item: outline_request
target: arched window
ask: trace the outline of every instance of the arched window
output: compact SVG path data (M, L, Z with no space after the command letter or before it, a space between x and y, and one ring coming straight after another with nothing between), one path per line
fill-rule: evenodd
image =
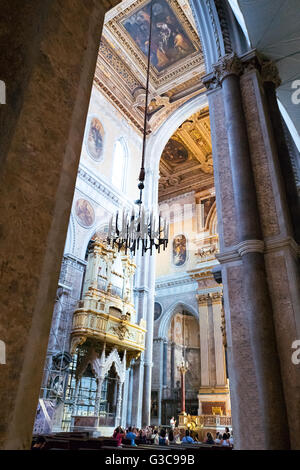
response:
M125 191L126 182L127 164L127 150L126 145L123 138L120 138L115 144L114 149L113 162L112 177L112 181L113 185L117 187L121 191Z

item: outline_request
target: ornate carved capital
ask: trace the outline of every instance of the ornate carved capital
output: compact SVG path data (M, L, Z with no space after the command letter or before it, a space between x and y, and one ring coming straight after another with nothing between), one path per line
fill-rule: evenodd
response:
M204 305L206 305L209 298L210 298L209 294L200 294L198 295L197 296L198 304L199 306Z
M213 65L213 72L216 79L219 84L223 83L222 82L227 76L232 75L240 76L243 72L243 66L241 61L235 53L230 53L222 57L217 63Z
M210 294L212 302L214 304L222 304L222 292L214 292Z
M274 83L274 84L276 88L280 86L281 82L281 80L279 76L278 70L274 62L269 60L265 60L261 65L261 73L262 81L265 82L269 82Z

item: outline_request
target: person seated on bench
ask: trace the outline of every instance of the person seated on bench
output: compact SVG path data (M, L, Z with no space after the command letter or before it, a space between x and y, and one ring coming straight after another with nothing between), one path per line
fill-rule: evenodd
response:
M164 429L162 429L160 433L159 440L159 445L168 445L169 443L168 439L166 435L166 430Z
M133 431L131 425L128 429L128 432L126 434L126 438L130 439L131 440L131 444L132 446L136 446L135 439L137 436Z
M159 438L158 431L159 430L155 429L152 435L152 437L154 445L158 445L159 443Z
M171 429L169 432L168 439L170 444L174 444L175 443L174 434L173 430Z
M178 428L176 428L174 432L174 441L176 444L180 444L181 443L180 436L180 432Z
M125 437L125 434L121 426L120 426L116 428L113 434L113 438L117 440L117 446L120 447L121 447L123 438Z
M190 437L190 433L189 430L186 430L185 435L182 440L182 443L193 443L195 442L191 436Z
M209 431L207 434L207 439L205 441L206 444L214 444L215 442L213 439L212 435Z

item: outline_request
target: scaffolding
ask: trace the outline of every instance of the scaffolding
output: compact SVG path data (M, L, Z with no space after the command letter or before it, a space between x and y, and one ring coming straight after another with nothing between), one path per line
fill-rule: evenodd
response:
M56 295L44 369L42 384L40 391L39 399L34 427L34 434L44 434L61 431L69 431L71 426L70 411L74 404L72 388L76 365L76 356L72 357L69 352L70 338L74 308L80 298L82 282L85 268L85 263L70 256L64 256L62 263L58 287ZM79 288L77 288L79 276L81 279L81 283ZM81 271L80 276L77 270Z

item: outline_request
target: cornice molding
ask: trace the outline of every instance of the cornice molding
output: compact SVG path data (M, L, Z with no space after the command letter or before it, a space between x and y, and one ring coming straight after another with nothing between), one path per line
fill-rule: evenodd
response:
M295 240L291 237L284 237L282 238L270 239L265 241L259 240L247 240L238 244L230 249L216 254L216 257L221 264L225 264L231 262L240 261L245 254L254 252L267 254L285 249L289 249L295 257L300 257L300 247Z
M99 179L91 175L91 173L80 164L78 171L78 176L86 183L113 203L118 207L122 206L126 206L126 208L131 209L133 205L129 201L124 198L120 197L116 192L112 190L110 186Z
M263 253L264 251L264 242L261 240L247 240L238 244L236 248L240 256L243 256L249 253Z

